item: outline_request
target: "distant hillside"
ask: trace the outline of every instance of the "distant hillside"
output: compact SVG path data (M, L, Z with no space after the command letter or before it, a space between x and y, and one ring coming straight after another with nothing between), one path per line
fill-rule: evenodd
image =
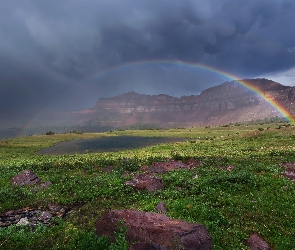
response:
M184 96L179 98L163 94L155 95L147 95L130 92L117 96L109 98L100 98L93 109L77 111L50 114L46 119L47 123L56 126L71 126L96 127L115 128L137 124L156 124L164 127L183 126L195 126L222 125L230 123L243 122L282 116L282 114L266 101L263 97L234 81L223 83L220 85L206 89L198 95ZM260 91L271 100L283 106L295 116L295 87L288 87L267 79L246 79L245 81Z

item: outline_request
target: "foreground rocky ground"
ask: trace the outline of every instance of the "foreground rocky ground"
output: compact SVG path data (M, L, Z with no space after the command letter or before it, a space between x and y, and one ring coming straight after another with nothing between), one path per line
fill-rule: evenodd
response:
M182 220L175 220L166 216L167 210L163 202L159 202L155 209L157 213L139 211L135 210L110 210L103 214L97 221L95 226L98 236L106 236L114 241L114 233L122 228L126 228L126 240L130 246L130 250L159 249L213 249L213 242L205 225L187 222ZM126 181L124 185L128 185L137 190L146 190L150 192L164 189L165 186L161 175L170 171L176 171L182 169L190 170L194 168L201 167L202 163L191 159L186 162L172 160L164 162L154 162L149 166L142 166L138 174L127 172L122 175L129 176L130 180ZM21 209L6 211L0 215L0 227L6 227L14 224L19 225L26 225L34 227L40 223L50 226L54 222L53 218L64 218L79 207L70 207L53 204L50 204L46 207L33 208L27 207ZM11 179L11 185L20 186L30 186L35 193L53 184L50 182L43 182L36 174L29 170L25 170ZM258 234L254 232L245 243L250 249L265 250L270 249L269 244ZM282 170L282 176L292 181L295 179L295 162L286 162L281 164ZM235 166L219 166L220 169L231 172ZM113 171L113 166L108 166L102 170L108 172ZM197 174L194 178L198 178Z

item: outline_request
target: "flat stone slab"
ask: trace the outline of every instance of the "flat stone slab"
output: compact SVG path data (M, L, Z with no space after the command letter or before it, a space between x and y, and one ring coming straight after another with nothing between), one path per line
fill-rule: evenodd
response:
M96 222L95 227L99 237L103 235L107 236L113 241L115 240L114 231L118 231L122 221L124 227L127 227L126 240L130 245L135 244L134 249L148 249L143 246L152 246L156 249L161 249L170 250L174 249L197 250L209 250L213 249L213 242L205 226L200 224L192 223L180 220L174 220L162 214L132 210L111 210L107 212ZM138 245L134 243L143 243Z

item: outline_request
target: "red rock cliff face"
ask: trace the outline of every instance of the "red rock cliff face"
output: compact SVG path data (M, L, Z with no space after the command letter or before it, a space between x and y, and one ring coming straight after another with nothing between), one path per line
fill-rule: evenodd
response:
M48 122L56 121L57 125L63 124L70 125L109 126L118 127L127 126L135 124L158 124L162 126L175 126L222 125L230 123L243 122L260 119L282 116L282 114L265 100L264 96L271 102L281 106L295 117L295 87L288 87L266 79L246 79L239 82L226 82L218 86L206 89L198 95L184 96L179 98L163 94L157 95L147 95L131 92L114 97L99 99L95 107L89 110L61 113L55 113ZM249 89L242 85L252 86L255 91ZM256 92L259 90L261 94L259 96Z
M282 115L276 109L266 102L264 98L236 81L231 82L226 82L218 86L204 90L200 95L184 96L179 98L166 95L144 95L131 92L118 96L110 98L100 98L96 105L94 117L103 125L122 126L137 123L155 123L165 125L179 124L188 125L219 125L234 122L243 122L253 120L273 117ZM295 88L288 87L266 79L248 79L241 82L248 85L251 85L254 89L259 90L270 100L277 102L289 109L295 114L295 103L293 108L292 102L295 102Z
M179 99L178 98L162 94L153 96L145 95L138 94L134 92L130 92L125 94L111 98L101 98L97 103L95 109L98 112L122 113L143 112L145 113L169 111L175 109L179 103Z

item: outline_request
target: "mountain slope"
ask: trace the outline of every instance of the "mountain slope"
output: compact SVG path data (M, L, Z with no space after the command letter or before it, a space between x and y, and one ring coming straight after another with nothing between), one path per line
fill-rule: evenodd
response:
M117 96L109 98L100 98L93 109L72 112L51 114L50 121L55 121L55 125L106 126L116 127L129 126L135 124L158 124L162 126L193 126L222 125L230 123L243 122L260 119L283 116L282 114L265 100L264 96L268 98L271 102L284 107L288 110L295 116L295 87L288 87L267 79L247 79L242 81L263 92L263 96L258 94L250 89L235 81L230 82L226 82L220 85L206 89L198 95L184 96L179 98L163 94L155 95L147 95L130 92Z

